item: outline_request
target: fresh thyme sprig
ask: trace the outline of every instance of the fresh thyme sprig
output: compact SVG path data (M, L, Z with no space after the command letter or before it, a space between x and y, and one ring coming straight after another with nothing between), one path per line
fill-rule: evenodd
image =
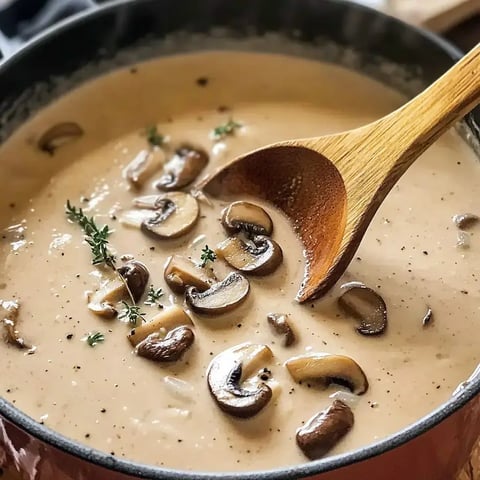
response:
M162 146L165 142L165 136L159 133L157 128L155 125L148 127L146 133L148 142L153 146L158 146L158 147Z
M224 138L229 135L233 135L235 132L235 130L242 127L242 124L236 122L231 118L227 123L218 126L213 129L212 134L212 138L215 140L220 140Z
M202 253L200 258L202 263L200 265L203 269L209 261L212 262L216 261L217 256L214 251L209 248L208 245L204 245L206 246L202 249Z
M122 301L124 308L117 317L120 319L127 319L129 323L133 325L137 325L139 321L146 322L145 313L141 313L140 307L136 305L131 305L124 301Z
M100 343L104 342L105 338L105 336L101 333L97 331L98 332L91 332L87 335L86 340L89 346L94 347L99 343Z
M147 305L151 306L156 305L161 306L158 302L158 301L164 294L161 288L155 289L153 285L151 285L147 293L147 300L144 302L146 306Z
M108 248L108 238L112 232L107 224L100 228L97 226L93 217L87 217L84 213L82 208L78 208L72 205L69 200L67 200L66 209L66 214L69 220L78 224L81 226L85 234L85 240L91 248L92 256L92 264L96 265L104 263L114 269L115 269L115 256L111 254Z

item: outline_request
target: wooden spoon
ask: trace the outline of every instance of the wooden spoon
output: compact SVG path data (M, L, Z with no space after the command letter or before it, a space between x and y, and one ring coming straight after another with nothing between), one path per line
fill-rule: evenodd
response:
M280 142L260 149L237 158L205 180L203 190L213 196L253 196L270 202L287 215L303 243L307 260L304 279L297 295L299 302L321 297L332 287L346 269L375 213L389 191L413 162L442 134L455 122L480 103L480 43L426 90L399 109L377 121L357 129L333 135Z

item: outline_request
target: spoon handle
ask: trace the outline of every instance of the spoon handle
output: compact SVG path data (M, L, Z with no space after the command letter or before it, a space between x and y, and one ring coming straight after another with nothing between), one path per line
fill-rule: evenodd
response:
M376 156L382 153L389 155L390 171L394 183L411 164L453 124L480 103L480 44L476 45L471 51L426 90L399 109L375 123L367 127L370 135L375 134L379 145L383 144L386 152L375 152ZM390 140L386 142L381 138Z

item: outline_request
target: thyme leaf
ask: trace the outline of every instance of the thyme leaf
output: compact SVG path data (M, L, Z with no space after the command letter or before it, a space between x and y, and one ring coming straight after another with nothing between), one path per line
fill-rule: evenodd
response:
M242 127L242 124L236 122L232 119L229 119L227 123L218 126L214 128L212 132L212 136L214 140L220 140L224 138L229 135L233 135L235 132L235 130Z
M144 302L146 306L147 305L151 306L156 305L161 306L158 302L159 300L164 294L161 288L155 289L153 285L151 285L147 293L147 300Z
M97 331L98 332L91 332L87 335L86 340L89 346L94 347L99 343L100 343L104 342L105 338L105 336L101 333Z
M158 146L158 147L162 146L165 142L165 136L159 133L157 128L158 127L154 125L149 127L148 126L146 133L148 142L153 146Z
M109 251L108 246L109 243L108 238L112 232L107 224L102 227L98 227L93 217L89 217L85 215L82 208L78 208L72 205L69 200L67 200L66 207L66 214L69 220L79 225L83 230L85 234L85 240L91 248L92 258L92 264L95 265L104 264L114 269L116 260L114 255Z
M206 266L209 261L212 262L216 261L217 256L214 251L209 248L208 245L204 245L206 246L202 249L202 253L200 258L201 262L200 266L203 268Z
M136 305L131 305L124 301L122 301L124 308L117 317L120 319L127 319L129 323L133 325L137 325L139 321L146 322L145 313L142 313L140 307Z

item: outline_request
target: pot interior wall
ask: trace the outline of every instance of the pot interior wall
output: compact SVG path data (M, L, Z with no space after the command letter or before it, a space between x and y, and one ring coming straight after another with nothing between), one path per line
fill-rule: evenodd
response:
M412 96L441 75L453 62L458 54L412 28L360 6L339 1L251 0L237 2L185 0L179 4L173 0L139 0L114 2L103 6L95 13L80 15L81 19L68 20L52 34L33 41L12 59L0 67L0 91L5 93L0 100L0 142L8 137L15 128L36 110L82 82L118 67L159 56L191 51L218 49L248 50L289 54L337 63L365 73ZM469 128L478 135L480 116L480 112L468 119Z

